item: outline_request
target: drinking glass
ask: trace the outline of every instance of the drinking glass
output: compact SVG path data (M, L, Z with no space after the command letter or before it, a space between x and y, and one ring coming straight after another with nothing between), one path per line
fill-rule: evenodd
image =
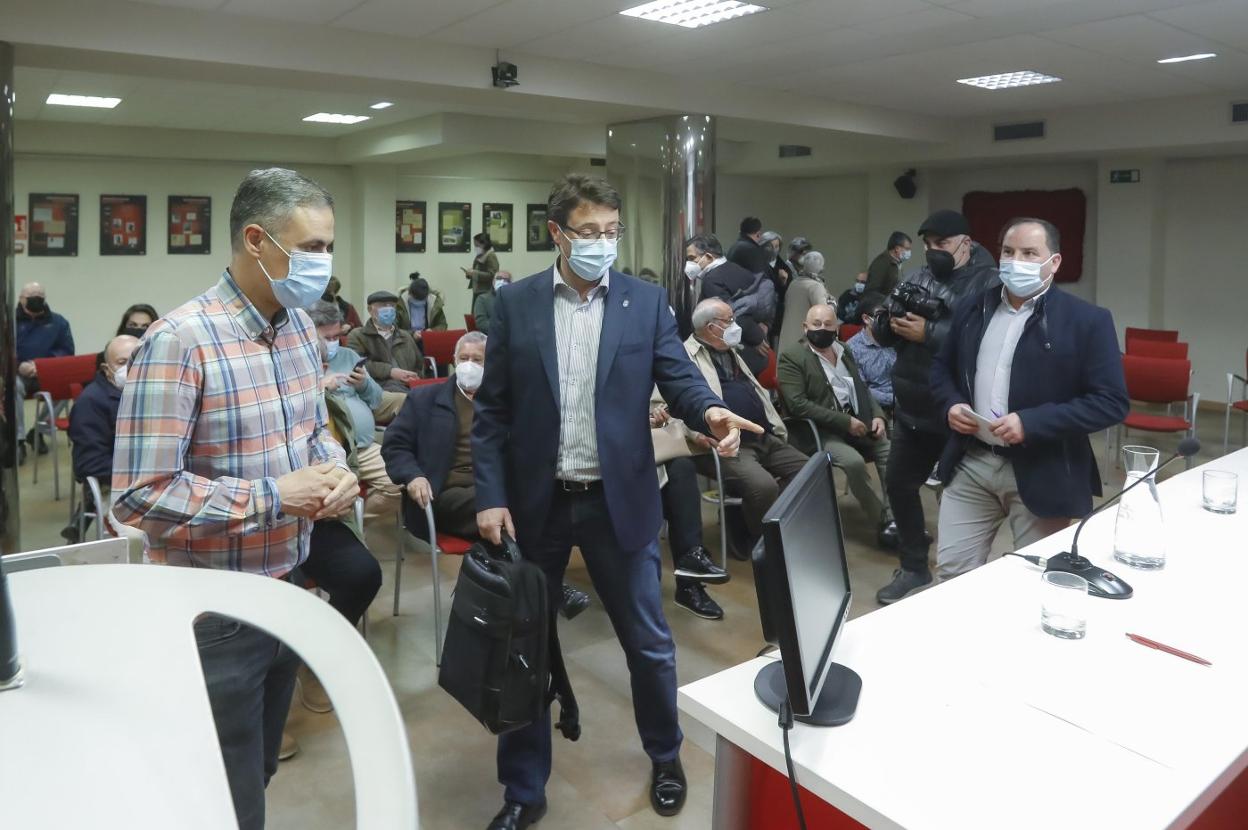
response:
M1202 507L1207 511L1220 514L1232 514L1236 512L1237 504L1237 475L1233 472L1214 470L1203 471Z
M1081 576L1064 572L1047 572L1042 575L1041 627L1046 633L1062 639L1081 639L1085 637L1087 624L1088 582Z

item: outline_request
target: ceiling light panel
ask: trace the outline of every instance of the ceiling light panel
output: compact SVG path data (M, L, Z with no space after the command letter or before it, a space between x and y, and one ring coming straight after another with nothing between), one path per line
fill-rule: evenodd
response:
M1062 78L1028 70L1018 71L970 78L958 79L958 83L990 90L1004 89L1060 82Z
M766 11L767 7L731 0L659 0L620 11L622 15L680 26L686 28L698 28Z
M1193 61L1197 61L1211 59L1217 57L1216 53L1200 53L1190 55L1159 59L1156 63L1163 64L1173 64Z
M343 114L330 113L321 112L306 117L301 120L308 122L326 123L350 125L369 120L370 116Z
M46 98L46 104L53 105L111 109L116 107L123 99L115 97L88 96L84 95L52 93Z

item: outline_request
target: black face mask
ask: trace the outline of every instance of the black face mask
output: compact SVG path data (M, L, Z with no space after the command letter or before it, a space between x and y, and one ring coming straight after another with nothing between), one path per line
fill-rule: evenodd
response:
M954 256L950 253L940 249L933 248L926 251L926 261L933 276L939 280L946 280L954 271Z
M45 298L40 296L31 296L26 299L25 303L25 307L28 312L32 314L41 314L47 310L47 306Z
M828 329L811 329L806 332L806 339L812 346L818 349L825 349L833 345L837 338L837 331L833 329Z
M125 327L122 333L140 339L144 336L147 330L147 327L130 325Z

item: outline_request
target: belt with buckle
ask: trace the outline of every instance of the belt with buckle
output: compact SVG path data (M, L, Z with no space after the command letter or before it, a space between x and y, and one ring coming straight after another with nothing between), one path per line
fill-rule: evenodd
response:
M585 482L568 480L556 479L556 485L557 489L563 492L577 494L589 492L601 486L601 480L597 480Z
M974 445L982 451L986 451L996 456L1004 458L1012 458L1011 447L1007 446L998 446L989 444L975 437Z

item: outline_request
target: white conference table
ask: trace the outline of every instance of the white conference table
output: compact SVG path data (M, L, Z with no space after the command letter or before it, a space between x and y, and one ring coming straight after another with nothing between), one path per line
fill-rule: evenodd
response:
M833 658L857 671L864 682L856 716L848 725L827 729L796 725L790 737L799 784L837 810L869 827L944 830L1054 828L1186 828L1248 764L1248 605L1243 592L1248 579L1248 449L1166 479L1159 487L1168 543L1167 565L1160 571L1140 572L1112 560L1114 506L1090 520L1080 539L1080 552L1130 582L1136 593L1128 600L1089 599L1088 635L1081 641L1058 641L1039 626L1040 570L1010 556L846 624ZM784 774L785 764L777 716L756 700L753 677L772 658L764 656L680 688L679 709L717 733L715 829L738 830L747 826L750 756ZM1239 513L1225 517L1201 510L1201 472L1206 469L1235 470L1240 478ZM1138 645L1124 635L1135 632L1212 661L1210 668ZM1027 548L1025 553L1049 556L1067 549L1074 527Z
M105 565L48 568L8 574L24 666L25 686L0 693L0 826L61 830L69 828L176 828L180 830L223 830L237 825L192 629L164 631L152 609L180 603L181 598L144 594L127 596L101 578L101 568L112 577L118 569L143 566Z

